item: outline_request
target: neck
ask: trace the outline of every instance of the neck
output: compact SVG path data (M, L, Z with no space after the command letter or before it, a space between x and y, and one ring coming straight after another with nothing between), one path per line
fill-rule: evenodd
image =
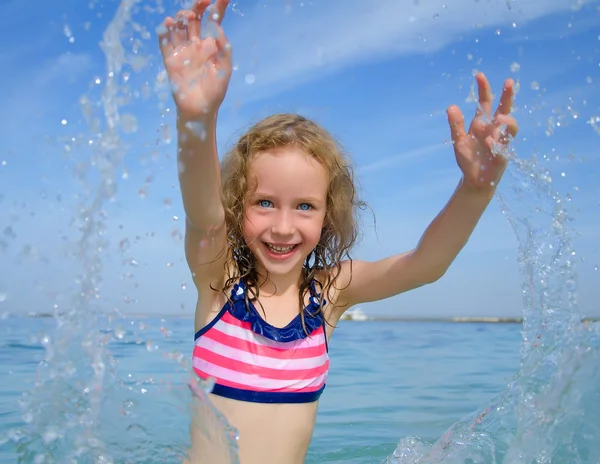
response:
M301 283L303 279L303 270L301 268L287 274L279 275L268 275L264 269L259 269L259 283L261 294L266 297L273 296L278 296L290 293L290 292L298 294Z

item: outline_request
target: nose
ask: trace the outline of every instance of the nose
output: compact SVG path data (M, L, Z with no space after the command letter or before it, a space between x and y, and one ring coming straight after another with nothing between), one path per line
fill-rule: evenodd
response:
M272 232L275 236L286 237L293 235L295 228L292 215L289 211L280 210L275 216L271 228Z

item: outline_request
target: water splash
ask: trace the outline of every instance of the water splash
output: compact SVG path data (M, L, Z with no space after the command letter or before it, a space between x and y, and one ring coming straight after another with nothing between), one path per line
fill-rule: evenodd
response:
M77 290L67 308L55 306L55 330L40 335L39 342L45 350L44 359L38 368L34 387L22 395L21 404L25 427L11 431L1 442L14 442L19 462L41 464L85 463L108 464L121 462L144 463L152 456L160 456L160 462L181 462L188 451L189 424L179 421L165 433L164 422L158 423L153 414L193 418L193 427L203 426L201 433L223 437L222 446L229 453L232 464L236 463L236 433L207 401L204 383L194 378L174 384L156 382L153 378L138 379L122 374L120 362L110 354L109 345L116 342L122 345L143 343L145 326L141 325L135 330L126 329L118 322L124 319L117 310L109 310L102 305L103 261L108 246L109 215L105 207L117 194L118 176L127 150L122 135L137 131L138 123L135 117L122 111L132 93L127 84L131 76L125 69L130 66L135 73L143 69L148 60L139 52L142 48L135 34L149 40L150 35L131 19L141 0L122 0L103 35L101 48L106 58L106 75L94 78L95 87L91 94L80 97L79 102L90 136L70 138L68 151L74 162L76 176L81 185L75 221L79 235L74 256L81 266L81 272L76 278ZM172 352L170 370L187 376L190 371L188 357ZM147 356L156 356L157 344L146 338ZM119 242L120 252L125 253L131 244L126 238ZM133 45L133 53L127 54L123 40ZM96 100L92 93L101 87L101 96ZM169 336L169 330L161 326L162 336ZM193 410L202 411L202 415L191 415ZM137 261L129 259L127 264L135 266ZM71 38L70 28L66 27L65 34Z
M576 255L571 239L570 225L572 218L567 208L568 201L553 189L551 173L536 159L519 159L512 154L510 158L511 166L503 183L506 187L499 197L501 207L517 236L519 244L518 260L523 278L522 292L524 304L520 370L502 394L453 426L433 445L413 437L402 439L394 452L383 464L486 463L590 463L600 461L600 429L597 418L600 413L600 323L584 323L577 304L577 288Z

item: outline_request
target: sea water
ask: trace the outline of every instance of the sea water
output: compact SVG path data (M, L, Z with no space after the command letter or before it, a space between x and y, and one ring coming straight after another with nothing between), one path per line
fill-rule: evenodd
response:
M379 463L395 450L399 437L415 435L432 443L459 418L471 413L473 407L500 393L519 368L520 324L460 324L437 322L341 322L330 348L332 363L328 386L321 399L315 432L308 454L307 464L343 463L352 464ZM129 333L138 332L138 336L124 335L122 339L112 341L108 348L119 365L118 371L124 385L107 393L104 401L106 410L114 409L114 413L102 419L119 434L108 451L116 462L154 463L175 462L174 449L182 451L187 440L189 413L185 408L188 392L185 372L172 357L162 354L189 353L192 318L129 317L119 322ZM37 334L54 332L56 322L51 318L14 317L6 318L0 329L0 353L3 369L0 374L0 435L5 437L16 430L31 433L23 424L23 413L17 402L34 382L39 364L46 356L45 349L37 342ZM0 448L0 463L15 463L25 450L11 440ZM161 345L158 351L148 351L146 342L150 339ZM103 320L99 327L111 327L111 323ZM60 401L66 397L59 391Z
M126 153L122 135L135 129L135 116L122 113L123 96L131 94L119 79L126 63L123 41L126 37L149 35L131 16L141 8L138 0L123 0L103 36L102 47L108 64L101 92L83 96L80 101L92 143L86 144L74 137L72 149L81 151L87 161L76 164L82 186L76 221L80 239L73 248L82 268L71 301L56 310L52 319L21 319L6 315L4 327L15 330L3 332L3 364L8 367L3 384L8 398L19 396L19 416L9 405L2 426L2 451L10 462L59 463L177 462L186 451L191 401L204 408L202 428L236 460L236 434L205 399L208 386L189 376L189 338L177 321L162 321L151 327L147 321L130 319L101 306L100 292L103 254L108 238L108 222L102 208L114 197L118 184L117 171ZM519 334L513 326L465 326L466 330L481 329L494 339L521 337L519 357L515 359L508 344L503 348L509 354L480 381L474 381L469 395L481 407L469 413L464 401L459 408L438 389L449 386L432 378L408 404L416 418L427 416L427 408L436 403L429 422L414 419L414 428L399 429L396 437L407 436L390 448L390 438L377 440L399 423L392 392L379 403L369 403L369 391L377 389L377 375L369 385L360 376L376 365L368 363L337 372L338 376L350 376L365 406L348 416L324 406L323 420L318 423L310 462L457 463L591 463L600 461L600 443L598 429L600 369L598 323L583 324L577 305L577 262L571 240L569 207L564 196L555 191L545 164L535 157L521 158L509 151L510 167L498 199L519 240L519 262L523 280L524 322ZM374 430L363 425L356 434L374 440L362 448L347 444L351 433L338 435L337 445L325 438L340 432L327 431L327 417L337 417L334 421L349 426L382 421ZM406 329L398 323L393 329L380 327L398 345L421 346L411 330L399 336ZM413 359L412 369L421 369L436 347L430 346ZM452 332L457 326L446 325L443 329L427 327L424 334ZM408 382L398 373L391 385L407 389ZM379 342L370 326L363 346ZM357 333L366 322L348 326L348 333ZM168 342L156 342L157 329ZM488 398L475 397L483 392L490 393ZM36 324L34 339L28 336ZM451 369L460 373L459 362ZM433 387L432 394L421 393Z

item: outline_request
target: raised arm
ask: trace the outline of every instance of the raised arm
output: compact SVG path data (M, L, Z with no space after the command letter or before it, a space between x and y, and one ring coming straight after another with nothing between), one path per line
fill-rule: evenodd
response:
M170 17L165 19L163 29L159 35L160 47L173 92L173 96L177 109L178 151L178 170L183 203L186 215L186 256L196 284L203 287L222 275L226 240L224 213L221 198L221 176L216 144L216 127L218 110L225 96L231 73L231 48L220 25L229 0L219 0L214 4L208 19L211 23L212 36L201 38L201 27L202 17L210 4L210 0L195 0L191 10L180 11L174 19Z
M465 129L462 113L458 107L452 106L447 110L456 159L463 176L456 190L444 208L426 229L415 249L409 252L389 257L376 262L350 261L342 263L343 287L339 300L340 312L355 304L383 299L435 281L443 275L467 242L493 195L507 164L507 157L502 153L511 137L515 136L518 130L516 120L510 115L513 96L513 80L506 80L497 111L492 115L492 92L489 84L483 73L476 76L479 88L479 107L467 133Z

